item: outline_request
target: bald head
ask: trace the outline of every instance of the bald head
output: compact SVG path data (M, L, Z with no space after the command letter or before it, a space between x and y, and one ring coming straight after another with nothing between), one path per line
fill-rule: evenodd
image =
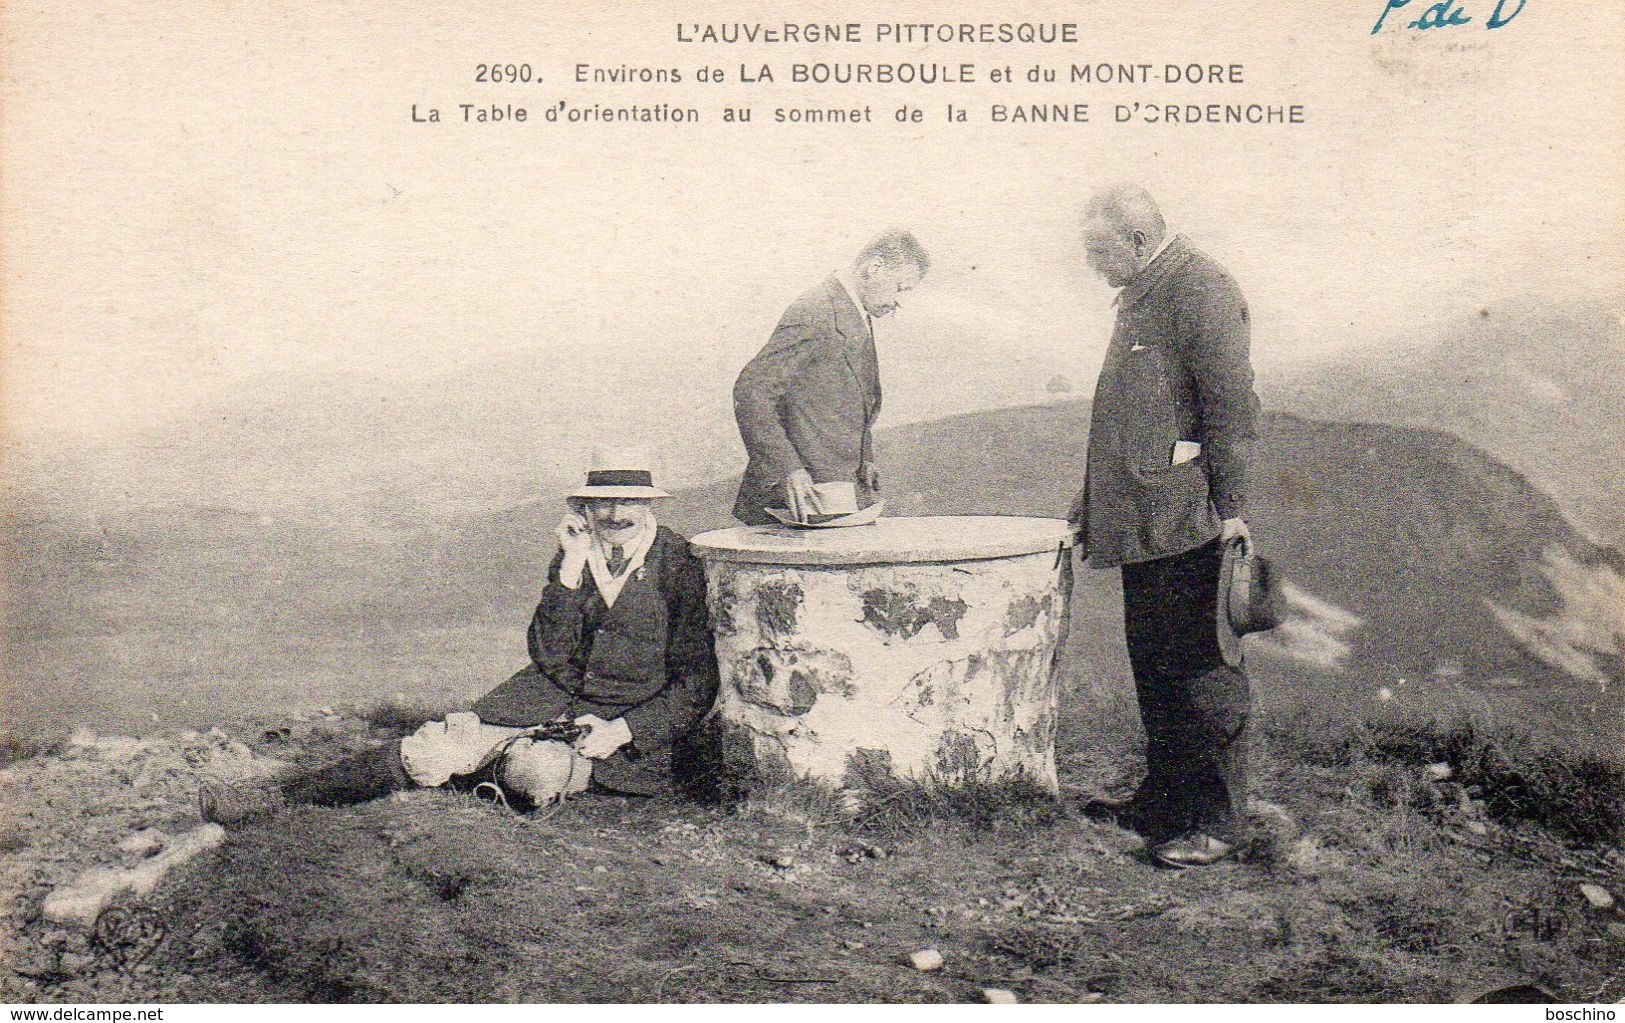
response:
M1155 244L1160 244L1166 228L1160 209L1150 193L1140 186L1132 184L1119 184L1100 190L1090 199L1084 214L1085 223L1092 220L1104 221L1126 235L1136 231L1144 233Z
M1101 189L1091 198L1084 211L1082 229L1088 265L1112 287L1123 287L1148 264L1166 235L1166 226L1159 208L1149 192L1137 185L1124 184Z

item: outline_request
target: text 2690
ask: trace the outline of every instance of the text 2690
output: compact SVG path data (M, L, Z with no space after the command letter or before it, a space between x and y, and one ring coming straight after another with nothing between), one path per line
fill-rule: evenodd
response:
M540 81L540 76L533 76L532 67L527 63L482 64L477 64L475 80L480 83L506 83Z

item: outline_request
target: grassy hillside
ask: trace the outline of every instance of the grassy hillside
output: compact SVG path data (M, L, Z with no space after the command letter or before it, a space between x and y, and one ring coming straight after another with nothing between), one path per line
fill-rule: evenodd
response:
M523 656L522 633L551 553L559 500L547 498L437 529L388 525L333 527L224 509L152 509L85 528L44 520L13 519L6 704L13 720L34 724L86 720L132 728L161 722L200 723L220 705L248 711L401 695L432 700L467 698L511 670ZM1405 705L1531 715L1565 735L1617 734L1617 638L1578 639L1594 670L1571 673L1562 649L1532 656L1531 628L1557 649L1596 623L1571 622L1580 591L1609 576L1608 553L1575 534L1549 500L1515 473L1460 440L1431 431L1328 422L1277 413L1265 418L1252 520L1261 542L1296 586L1298 617L1289 629L1258 644L1259 667L1294 685L1321 684L1366 699L1385 686ZM881 438L890 514L1064 514L1081 476L1089 407L1079 401L972 414L890 431ZM1104 686L1125 682L1119 601L1112 573L1081 573L1075 641L1079 663ZM666 510L667 521L688 532L727 524L733 487L725 482L681 493ZM1579 573L1563 593L1552 581L1547 551L1562 552ZM1503 622L1528 622L1520 640Z
M41 899L88 867L126 865L139 857L116 847L136 829L157 826L172 835L197 824L191 797L201 773L256 778L277 761L323 762L414 726L402 710L225 721L226 730L172 733L142 741L81 735L54 752L7 764L0 830L0 998L21 1002L282 1001L693 1001L968 1002L997 987L1028 1001L1453 1001L1513 983L1539 983L1564 1002L1610 1002L1621 996L1625 916L1589 902L1586 891L1625 893L1625 857L1618 848L1622 775L1567 749L1543 752L1494 738L1336 715L1323 705L1294 712L1272 699L1256 718L1252 779L1256 828L1238 862L1186 873L1153 869L1137 836L1081 814L1084 799L1131 785L1138 768L1132 710L1120 697L1071 676L1061 706L1059 799L1011 786L949 791L894 783L874 788L856 815L828 792L792 785L723 805L583 795L553 811L519 817L463 794L431 789L346 809L301 808L246 827L136 901L167 923L166 935L134 969L83 930L42 919ZM908 954L933 947L943 956L940 972L912 970Z

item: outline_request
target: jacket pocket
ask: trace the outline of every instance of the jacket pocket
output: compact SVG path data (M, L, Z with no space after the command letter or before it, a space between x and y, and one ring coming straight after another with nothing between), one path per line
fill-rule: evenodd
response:
M1172 476L1182 469L1191 468L1201 469L1205 475L1205 455L1199 455L1176 464L1171 461L1173 444L1171 443L1162 452L1159 459L1148 464L1143 464L1139 466L1141 472L1151 479L1160 479Z
M1216 523L1211 506L1208 480L1200 458L1171 466L1160 466L1150 470L1133 468L1133 486L1140 543L1147 550L1166 553L1187 548L1191 540L1214 528Z
M1198 481L1205 492L1207 482L1204 455L1178 464L1169 464L1168 450L1164 449L1159 464L1154 461L1149 464L1141 463L1135 466L1136 472L1144 482L1156 487L1165 487L1178 483L1193 488Z

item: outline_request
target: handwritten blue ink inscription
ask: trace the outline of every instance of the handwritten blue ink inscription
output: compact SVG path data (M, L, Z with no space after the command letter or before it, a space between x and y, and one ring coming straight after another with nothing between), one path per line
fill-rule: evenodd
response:
M1468 24L1473 20L1457 0L1440 0L1424 8L1419 16L1404 27L1419 31L1456 27ZM1494 8L1484 25L1485 29L1498 29L1508 24L1521 13L1527 0L1496 0ZM1382 29L1389 14L1409 6L1414 0L1385 0L1385 7L1372 29L1370 34L1376 34ZM1517 4L1510 12L1505 11L1509 3Z

